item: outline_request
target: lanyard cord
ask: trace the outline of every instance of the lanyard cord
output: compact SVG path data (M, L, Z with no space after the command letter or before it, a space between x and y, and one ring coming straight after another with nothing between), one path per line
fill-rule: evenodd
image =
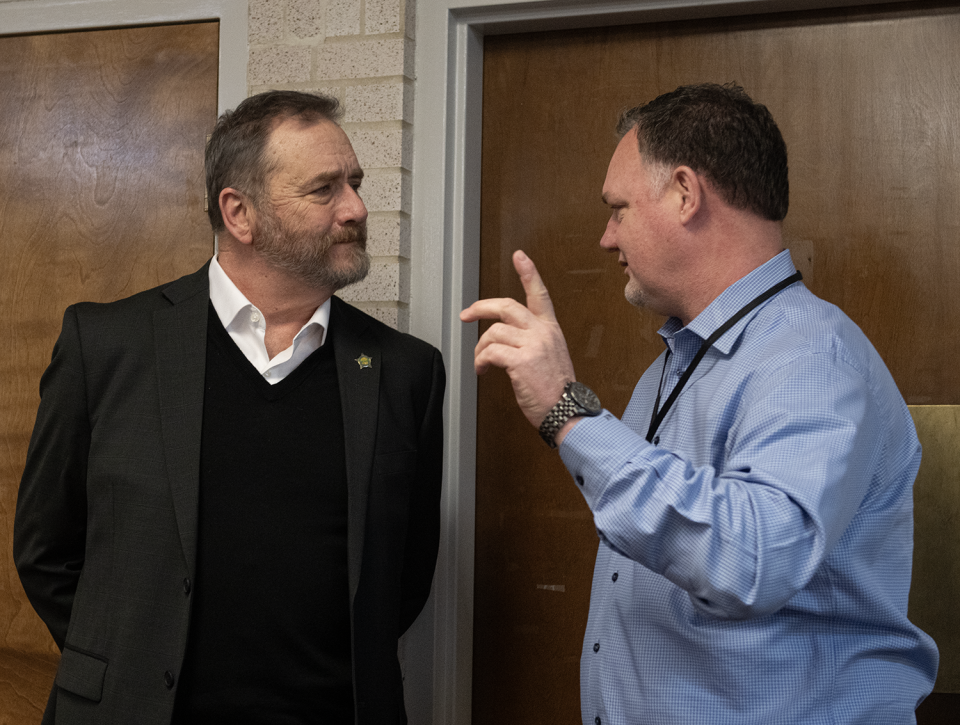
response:
M716 341L748 313L765 301L790 285L802 279L802 274L798 270L795 274L774 285L748 303L737 312L702 343L697 353L683 374L661 409L660 407L661 391L667 363L670 353L668 348L665 358L656 400L646 438L647 442L652 442L654 436L660 425L675 402L681 391L708 350Z

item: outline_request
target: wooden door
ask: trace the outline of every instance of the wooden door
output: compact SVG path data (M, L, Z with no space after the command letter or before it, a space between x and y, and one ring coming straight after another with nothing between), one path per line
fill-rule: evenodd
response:
M4 545L0 578L0 724L39 722L58 660L57 648L25 597L11 559L12 529L17 490L39 397L38 381L50 358L65 306L80 300L106 301L121 298L197 269L212 253L213 237L204 212L203 147L217 116L218 22L196 24L0 37L0 334L4 342L0 354L0 540Z
M840 306L863 328L886 361L909 404L960 405L960 307L954 298L960 283L960 14L954 6L912 5L492 37L485 39L482 166L481 297L524 296L509 259L514 249L523 248L537 264L549 288L580 379L593 387L609 410L622 414L637 379L664 347L656 332L663 319L631 307L623 299L624 279L615 258L597 247L609 213L599 199L607 165L617 142L613 129L619 111L686 83L736 81L772 111L784 134L790 155L791 204L784 235L809 288ZM473 723L477 725L507 722L558 724L579 722L579 659L598 540L588 510L555 452L549 451L517 410L506 374L495 370L479 380L477 463Z

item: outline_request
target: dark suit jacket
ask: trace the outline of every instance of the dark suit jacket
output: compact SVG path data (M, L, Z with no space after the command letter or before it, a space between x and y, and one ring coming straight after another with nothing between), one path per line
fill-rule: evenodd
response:
M169 723L187 639L197 540L199 469L209 294L207 268L169 284L111 304L82 303L68 308L50 365L41 381L41 401L17 504L14 552L23 587L63 653L43 723ZM357 724L378 725L406 722L396 641L418 615L429 593L438 548L444 372L439 352L424 342L395 331L334 297L329 334L333 338L343 411L349 494L348 557ZM356 360L361 354L372 358L372 367L361 367Z

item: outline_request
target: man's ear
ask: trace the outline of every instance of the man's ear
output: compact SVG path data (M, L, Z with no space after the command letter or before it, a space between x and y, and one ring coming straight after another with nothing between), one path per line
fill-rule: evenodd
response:
M671 179L671 185L680 200L680 222L685 225L689 224L695 217L700 210L704 200L703 198L704 190L703 183L699 176L689 166L678 166L673 172Z
M220 211L227 231L232 237L244 244L251 244L253 240L253 230L255 223L255 211L248 197L234 188L227 187L220 192L219 199Z

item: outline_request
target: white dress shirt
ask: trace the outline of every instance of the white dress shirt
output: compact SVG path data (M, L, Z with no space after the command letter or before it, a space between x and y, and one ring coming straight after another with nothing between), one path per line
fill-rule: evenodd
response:
M292 345L270 360L265 344L266 324L262 312L245 297L227 275L214 256L209 266L210 300L223 326L247 359L269 383L275 384L295 370L310 354L323 345L328 327L331 304L329 298L319 307L294 338Z

